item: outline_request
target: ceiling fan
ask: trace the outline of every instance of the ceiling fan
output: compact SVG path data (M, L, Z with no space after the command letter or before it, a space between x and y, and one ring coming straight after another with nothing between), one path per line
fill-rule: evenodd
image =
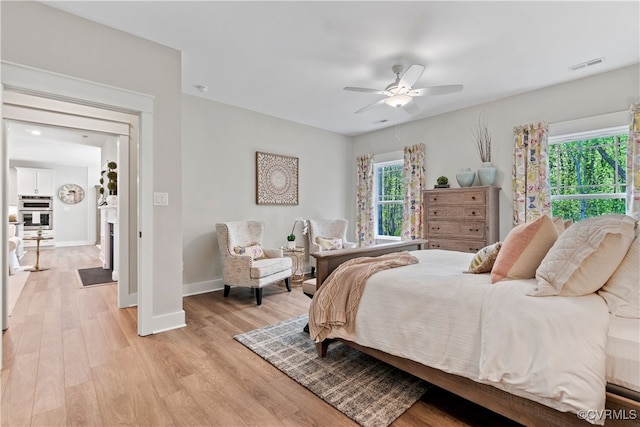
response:
M345 87L344 90L384 95L387 97L368 105L355 112L356 114L361 113L377 105L385 104L397 108L401 107L410 114L416 114L419 110L417 105L413 100L414 97L429 95L437 95L458 92L463 89L463 85L459 84L455 85L444 85L413 89L412 87L419 79L422 75L425 69L425 65L413 64L401 75L404 70L404 65L393 65L392 70L396 75L396 80L387 86L384 90L354 87Z

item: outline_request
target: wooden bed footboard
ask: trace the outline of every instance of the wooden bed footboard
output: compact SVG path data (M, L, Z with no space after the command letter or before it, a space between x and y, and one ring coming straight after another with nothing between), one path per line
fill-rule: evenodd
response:
M525 398L516 396L487 384L478 383L470 379L433 368L371 348L362 346L343 339L328 339L316 344L319 357L324 357L331 343L339 341L375 358L424 380L430 383L526 426L584 426L593 425L581 419L574 413L562 412ZM640 418L640 402L607 392L606 408L609 412L604 426L611 427L638 425Z
M380 244L365 247L326 251L311 254L316 260L316 282L319 288L329 275L341 264L348 260L359 257L374 257L394 252L421 250L426 249L428 241L420 238L415 240L403 241L399 242Z

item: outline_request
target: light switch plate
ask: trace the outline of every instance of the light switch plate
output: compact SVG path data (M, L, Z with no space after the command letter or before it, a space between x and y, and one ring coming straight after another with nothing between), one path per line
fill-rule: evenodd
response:
M156 192L154 192L154 205L157 206L168 206L169 203L168 198L168 193Z

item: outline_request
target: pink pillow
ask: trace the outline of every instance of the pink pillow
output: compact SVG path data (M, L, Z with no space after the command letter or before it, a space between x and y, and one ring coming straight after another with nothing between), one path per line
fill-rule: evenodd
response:
M537 269L547 253L557 239L559 234L557 229L552 220L548 216L544 215L534 221L516 226L509 233L504 241L491 271L492 284L502 280L525 279L534 278Z

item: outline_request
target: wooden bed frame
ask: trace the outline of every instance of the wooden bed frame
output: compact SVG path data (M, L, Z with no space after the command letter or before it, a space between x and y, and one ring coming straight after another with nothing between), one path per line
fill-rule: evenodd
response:
M582 420L574 413L562 412L525 398L519 397L489 385L476 382L470 379L433 368L371 348L362 346L346 340L328 339L316 344L318 355L324 358L330 343L340 341L363 352L435 385L515 421L528 426L580 426L591 425L586 421ZM317 287L320 287L329 274L339 265L349 259L364 256L377 256L392 252L425 249L427 240L415 240L406 242L378 245L367 247L323 252L311 255L315 257L317 262ZM640 419L640 402L611 392L607 392L606 409L610 410L605 426L630 426L634 421L629 419L635 417L635 422Z

